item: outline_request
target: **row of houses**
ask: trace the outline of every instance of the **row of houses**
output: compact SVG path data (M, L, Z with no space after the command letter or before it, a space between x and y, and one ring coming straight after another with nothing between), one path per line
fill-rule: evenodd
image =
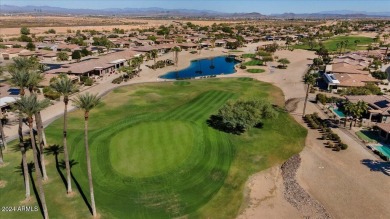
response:
M323 77L327 86L326 89L330 91L335 92L340 89L351 87L362 87L369 83L379 83L382 81L373 77L368 70L373 59L361 54L357 53L351 53L341 56L339 56L333 59L332 64L326 65L325 72L323 73Z

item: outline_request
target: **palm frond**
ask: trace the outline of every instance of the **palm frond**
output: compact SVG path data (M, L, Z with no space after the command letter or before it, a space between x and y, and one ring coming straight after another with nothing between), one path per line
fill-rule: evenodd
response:
M24 96L17 100L14 104L14 109L18 111L20 113L25 115L29 117L31 117L36 113L40 112L41 111L50 105L50 101L48 99L38 100L37 96L35 95L31 95L29 96Z
M96 106L101 102L101 98L96 95L98 94L94 94L87 93L78 95L77 96L76 98L72 100L74 106L87 112L88 112Z
M57 78L55 82L51 84L51 87L56 91L59 93L60 93L65 96L67 96L72 93L76 91L77 90L77 86L73 83L71 79L67 77L62 77L64 78Z

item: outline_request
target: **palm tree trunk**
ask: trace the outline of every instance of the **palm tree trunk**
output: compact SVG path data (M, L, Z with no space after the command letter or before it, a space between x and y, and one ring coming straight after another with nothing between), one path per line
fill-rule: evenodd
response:
M3 146L6 151L7 147L7 142L6 142L4 130L2 121L3 117L2 111L0 109L0 132L1 138L3 145Z
M85 115L85 137L84 141L85 141L86 152L87 168L89 184L90 189L91 203L93 217L96 217L96 211L93 186L92 176L91 163L89 154L88 135L88 112L86 112Z
M22 115L19 115L19 123L18 130L19 140L19 144L21 145L25 144L22 142L24 141L23 138L23 127L22 129L23 125L23 119Z
M303 111L302 117L306 116L305 115L305 114L307 103L309 93L310 85L309 83L307 86L307 89L305 99Z
M26 149L24 145L25 144L23 144L20 149L21 149L22 157L23 172L25 184L25 188L26 192L25 194L26 200L30 198L30 187L29 174L27 162L26 153Z
M6 141L3 127L2 121L0 118L0 130L1 140L3 144L4 149L7 149L7 145Z
M38 112L38 116L39 120L40 128L42 131L41 131L43 147L46 147L47 145L46 137L45 132L45 130L43 124L42 117L40 112Z
M63 135L63 139L64 153L66 170L67 180L67 193L71 193L72 192L71 177L70 168L68 151L67 146L67 108L68 102L66 101L68 97L64 97L65 106L64 109L64 118Z
M0 164L1 166L4 162L3 157L3 149L0 145Z
M23 130L23 117L21 113L19 116L19 117L18 136L19 134L19 143L20 147L24 147ZM20 90L20 96L23 97L25 93L24 91L24 87L21 87ZM27 167L27 162L26 165Z
M43 179L44 181L48 179L48 178L45 165L44 153L43 152L45 145L44 145L42 136L43 130L42 119L40 113L36 113L35 115L37 131L38 135L39 152L41 165L42 169Z
M46 204L44 191L42 183L42 175L41 171L39 167L38 156L38 154L34 139L33 128L33 121L32 117L29 117L28 119L29 125L31 142L33 150L34 158L34 164L37 182L36 182L38 186L39 192L39 197L42 205L44 216L45 219L48 219L49 217L47 208Z

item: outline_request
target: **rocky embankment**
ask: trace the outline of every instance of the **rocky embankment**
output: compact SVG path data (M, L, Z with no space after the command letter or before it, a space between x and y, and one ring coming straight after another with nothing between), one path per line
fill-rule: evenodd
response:
M321 203L314 199L300 186L296 180L296 173L300 165L301 161L299 154L292 157L288 160L281 166L284 188L284 196L288 202L300 212L304 218L315 218L328 219L333 217L329 214Z

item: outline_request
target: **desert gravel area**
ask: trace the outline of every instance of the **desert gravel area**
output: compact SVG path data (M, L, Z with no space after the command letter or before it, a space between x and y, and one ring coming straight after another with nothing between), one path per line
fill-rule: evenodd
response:
M76 31L79 30L91 29L99 31L109 30L110 31L114 28L118 28L126 30L137 29L145 29L153 27L158 27L162 25L168 25L175 24L176 21L171 19L162 20L154 19L117 18L112 18L104 17L100 18L96 17L82 17L84 16L77 17L55 16L0 16L1 23L0 24L0 36L4 37L9 36L16 36L20 34L20 27L24 26L29 27L32 34L37 34L39 35L50 29L55 29L58 34L66 34L68 30ZM214 23L235 23L239 21L199 20L177 20L177 22L187 23L188 22L199 25L211 25Z
M304 150L300 154L301 162L296 174L296 179L299 184L310 196L314 200L318 201L326 210L331 218L353 218L357 219L378 218L390 218L390 204L390 176L383 171L383 166L390 166L389 162L385 163L370 153L361 145L342 131L334 130L349 147L346 151L335 152L324 146L325 141L317 140L320 136L317 130L309 130ZM306 215L291 206L282 195L285 191L285 187L281 185L280 165L258 173L248 180L248 190L247 199L238 218L328 218L324 216L320 216L314 211L307 210ZM291 51L278 51L275 55L288 59L292 62L286 70L275 69L273 73L269 71L262 74L257 74L254 78L272 83L283 90L286 100L293 98L298 100L297 108L291 113L298 122L307 127L301 118L305 93L305 86L301 81L307 65L310 61L306 59L316 57L312 52L300 50ZM317 112L323 116L321 112L314 104L309 102L307 106L307 113ZM310 100L314 98L314 94L309 96ZM240 71L240 75L249 75ZM285 207L287 203L290 207Z

